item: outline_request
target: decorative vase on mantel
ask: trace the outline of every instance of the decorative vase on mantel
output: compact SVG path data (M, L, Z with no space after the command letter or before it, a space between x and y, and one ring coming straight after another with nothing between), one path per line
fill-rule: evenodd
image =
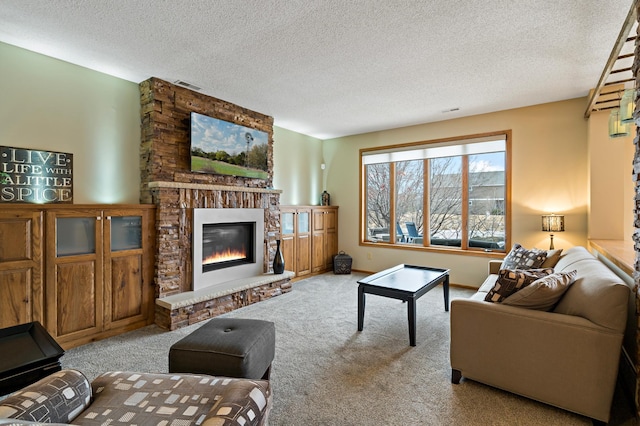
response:
M273 262L273 270L274 274L283 274L285 267L284 258L282 253L280 249L281 240L277 239L279 240L276 240L277 245L275 254Z
M321 195L321 205L324 206L330 206L330 195L325 189Z

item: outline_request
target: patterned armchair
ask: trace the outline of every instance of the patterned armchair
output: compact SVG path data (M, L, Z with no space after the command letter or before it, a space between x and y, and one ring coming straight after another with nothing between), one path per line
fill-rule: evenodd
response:
M0 424L70 424L78 425L123 424L199 424L205 426L266 425L271 406L271 389L268 381L187 374L158 374L123 372L107 372L96 378L91 384L83 374L75 370L62 370L16 392L0 402Z

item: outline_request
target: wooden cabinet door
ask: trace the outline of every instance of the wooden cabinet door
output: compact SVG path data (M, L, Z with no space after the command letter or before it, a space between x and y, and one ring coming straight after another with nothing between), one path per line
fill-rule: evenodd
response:
M296 240L294 235L282 235L281 238L281 250L284 261L285 269L296 273L296 265L295 258L296 254L295 245Z
M295 210L282 209L280 222L281 224L280 236L281 242L281 251L284 259L285 269L296 273L297 266L296 261L296 241L295 226L296 214Z
M8 210L0 212L0 328L36 321L44 323L43 312L43 282L42 278L43 258L42 238L43 234L42 225L43 213L38 210Z
M312 270L312 253L311 230L311 222L312 222L310 209L297 209L296 214L296 272L296 276L302 276L310 274Z
M285 263L285 269L294 272L296 277L307 275L311 273L311 210L308 208L286 207L281 207L281 248Z
M325 210L325 249L324 251L325 255L325 268L328 270L333 270L333 258L338 252L338 244L337 221L337 210L333 208Z
M102 220L101 211L88 209L78 210L46 211L46 231L48 235L46 245L46 283L45 298L47 306L46 319L46 328L64 348L64 343L95 335L103 330L103 285Z
M124 327L138 323L146 323L152 306L150 298L153 294L152 289L152 268L150 277L149 270L154 256L146 252L144 236L148 227L148 216L144 210L123 209L119 210L114 210L103 211L103 220L104 286L104 326L106 330L118 327Z
M313 210L313 219L312 252L313 250L312 261L312 272L320 272L325 269L326 259L326 240L325 235L326 231L325 216L325 209L315 208Z

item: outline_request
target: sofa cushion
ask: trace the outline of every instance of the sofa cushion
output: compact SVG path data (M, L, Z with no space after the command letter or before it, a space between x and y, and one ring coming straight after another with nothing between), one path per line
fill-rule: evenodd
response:
M579 261L587 259L594 259L594 256L589 253L584 247L579 246L575 246L568 249L563 252L562 255L554 267L556 272L561 271L570 271L577 268L572 265Z
M538 279L519 291L515 293L503 300L502 304L532 309L547 311L552 309L569 287L575 280L577 272L576 270L569 272L557 272Z
M512 270L517 269L535 269L540 268L546 259L547 255L546 250L534 249L526 249L516 242L502 263L501 269L508 269Z
M486 295L484 301L500 303L506 298L540 278L553 273L553 269L549 268L545 269L529 269L525 270L519 269L513 270L505 269L501 269L498 274L498 277L492 289Z
M495 274L491 274L487 276L487 277L483 283L478 290L478 292L484 293L485 295L492 289L495 284L498 277L498 275L499 269Z
M624 332L626 323L630 291L629 287L618 276L587 252L588 257L575 260L572 264L577 271L576 280L566 292L553 312L583 317L598 325L612 329L619 332Z

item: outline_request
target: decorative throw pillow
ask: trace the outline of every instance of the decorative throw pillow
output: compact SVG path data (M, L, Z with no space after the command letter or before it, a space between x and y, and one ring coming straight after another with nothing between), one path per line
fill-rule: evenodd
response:
M521 290L504 299L502 303L506 305L517 306L525 308L548 311L552 309L569 287L574 282L578 271L574 270L570 272L564 272L554 273L544 277L540 278Z
M546 268L544 269L536 269L522 270L518 269L514 270L502 269L499 271L497 280L492 289L487 294L484 301L500 303L506 298L537 280L554 272L552 268Z
M547 251L545 250L535 249L527 250L519 244L515 243L511 250L503 261L500 269L508 269L512 270L517 269L536 269L541 267L547 257Z
M547 250L547 256L545 260L541 266L541 268L554 268L555 266L558 262L563 251L563 249L556 249L554 250Z
M80 371L72 369L64 369L43 378L38 381L19 390L0 402L0 424L4 424L1 420L9 417L18 421L14 424L24 424L19 421L38 419L41 423L33 423L38 425L45 424L70 424L85 409L90 405L92 392L91 384L86 377Z

